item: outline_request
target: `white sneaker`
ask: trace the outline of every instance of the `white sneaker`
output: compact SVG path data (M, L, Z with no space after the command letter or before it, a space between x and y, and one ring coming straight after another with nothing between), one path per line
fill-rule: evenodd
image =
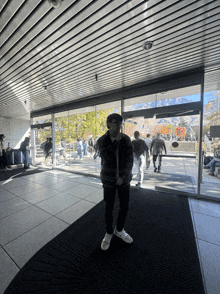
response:
M114 233L116 236L120 238L127 243L132 243L133 241L132 237L128 234L126 233L124 229L120 232L119 233L115 227Z
M101 249L103 250L107 250L109 248L111 240L113 236L113 234L110 234L106 233L104 238L101 244Z

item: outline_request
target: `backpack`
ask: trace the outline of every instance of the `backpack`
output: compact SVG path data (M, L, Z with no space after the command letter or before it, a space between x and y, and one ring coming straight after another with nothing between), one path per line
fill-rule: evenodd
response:
M91 140L90 138L88 142L90 147L91 145L93 147L94 146L92 138Z
M204 159L204 165L206 165L214 158L211 156L206 156Z
M46 142L44 142L40 145L40 149L44 150L45 148L45 146Z

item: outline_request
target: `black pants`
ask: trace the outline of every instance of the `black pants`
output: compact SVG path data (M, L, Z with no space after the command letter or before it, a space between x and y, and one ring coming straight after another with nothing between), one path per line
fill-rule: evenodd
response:
M158 163L158 168L162 167L161 166L162 161L162 157L161 156L158 155L160 154L156 155L153 155L153 161L154 167L156 167L156 163L158 156L159 156Z
M7 165L7 156L5 152L3 152L1 157L0 155L0 165L1 167L1 163L5 168Z
M118 231L122 231L126 220L127 214L129 208L130 188L130 183L129 185L120 187L111 188L104 186L104 201L106 202L105 209L105 219L106 231L109 235L113 233L113 212L116 193L117 189L118 191L118 195L120 203L120 207L118 215L117 224L117 229Z

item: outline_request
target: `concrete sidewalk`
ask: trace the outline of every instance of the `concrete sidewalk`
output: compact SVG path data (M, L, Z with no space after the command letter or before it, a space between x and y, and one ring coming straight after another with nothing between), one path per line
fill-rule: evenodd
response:
M193 193L197 193L198 169L197 163L195 159L189 158L176 158L168 157L162 159L162 166L161 173L155 173L152 164L152 160L150 166L148 170L145 169L143 188L153 189L157 186L165 188L172 189ZM101 161L98 157L95 161L92 157L86 156L88 157L83 157L83 160L70 158L66 163L61 159L60 163L57 164L57 168L65 170L99 177L101 168ZM218 197L220 198L220 179L214 176L208 175L208 170L203 169L203 173L202 182L200 190L202 195ZM133 179L130 185L135 185L137 182L136 178L137 170L134 165L133 170ZM52 164L48 162L47 168L51 168Z

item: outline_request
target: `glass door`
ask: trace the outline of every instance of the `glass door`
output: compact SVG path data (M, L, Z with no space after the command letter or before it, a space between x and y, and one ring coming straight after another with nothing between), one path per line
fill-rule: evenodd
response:
M45 122L45 126L41 125L36 125L35 132L35 159L34 161L36 166L41 166L49 168L52 168L52 152L49 151L51 150L46 150L45 147L46 142L52 141L52 124L48 122L48 126Z
M144 170L144 176L143 187L154 189L163 188L187 192L190 193L197 193L198 169L198 146L199 130L198 126L199 122L199 115L178 116L173 113L172 117L162 113L157 117L150 118L138 117L126 120L125 123L125 133L131 137L131 140L134 140L134 132L139 131L141 138L147 142L149 147L152 140L152 153L149 158L145 157ZM157 148L156 146L158 138L164 141L166 148L162 153L157 156ZM135 165L133 168L133 184L135 184L135 178L137 174L137 169Z

